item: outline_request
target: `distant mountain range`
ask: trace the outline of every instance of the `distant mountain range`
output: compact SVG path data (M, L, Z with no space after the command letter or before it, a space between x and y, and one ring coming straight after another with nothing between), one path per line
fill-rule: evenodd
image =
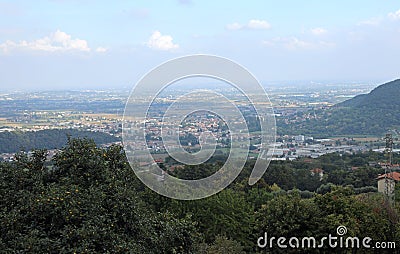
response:
M331 108L306 113L317 117L310 119L304 118L301 120L285 123L282 119L278 119L278 132L284 133L313 135L318 137L337 136L344 136L348 135L355 136L380 136L389 130L400 129L400 79L398 79L379 86L367 94L360 95L336 105Z

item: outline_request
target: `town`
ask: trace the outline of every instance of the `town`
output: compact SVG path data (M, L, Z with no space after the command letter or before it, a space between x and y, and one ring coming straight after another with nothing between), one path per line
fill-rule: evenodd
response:
M25 93L13 92L0 94L0 105L4 109L0 114L0 132L21 131L25 132L55 129L72 129L106 133L121 138L123 123L124 125L123 114L128 91L61 91ZM318 109L331 106L357 94L367 92L372 85L354 85L350 88L344 90L342 85L335 85L329 84L320 86L306 85L293 86L293 84L279 85L275 84L267 87L276 118L286 121L298 118L298 113L311 109ZM278 133L275 143L270 145L269 150L273 151L270 155L273 160L293 160L300 157L316 158L327 153L351 153L371 150L382 151L383 137L367 137L363 138L341 137L331 137L315 138L311 136ZM180 143L187 150L192 152L200 149L199 139L204 130L213 134L219 150L226 152L230 145L230 134L225 122L216 115L207 114L200 117L189 117L180 125L179 132ZM167 123L161 121L159 117L154 117L146 120L146 144L124 144L130 147L137 147L148 150L152 153L161 155L166 153L161 138L161 127L167 128ZM240 110L249 116L245 119L250 127L250 146L245 148L249 151L249 158L256 158L260 150L260 137L257 133L257 126L254 127L254 116L248 106L243 104ZM184 93L186 91L172 89L165 97L157 113L161 114L164 106L174 101L178 94ZM140 127L142 122L125 119L125 124ZM13 158L13 154L1 154L0 159L9 160ZM301 117L310 118L315 116L302 114ZM244 135L238 139L245 139ZM300 87L303 91L299 92Z

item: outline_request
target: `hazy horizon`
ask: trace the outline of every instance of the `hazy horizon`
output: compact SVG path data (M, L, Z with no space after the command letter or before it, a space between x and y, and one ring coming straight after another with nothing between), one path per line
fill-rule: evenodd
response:
M211 54L228 58L244 66L263 83L291 81L309 81L334 80L383 83L399 77L397 60L400 56L400 3L392 1L367 0L323 2L314 0L301 2L283 1L256 1L248 2L181 0L170 0L158 2L140 1L128 2L124 1L102 2L89 0L81 1L42 0L33 2L0 0L0 91L18 90L31 91L40 90L129 89L147 72L167 60L190 54Z
M286 80L260 81L261 84L266 90L292 87L293 89L314 88L317 90L331 87L350 86L358 86L375 88L382 84L398 79L394 78L389 80L379 79L381 80ZM94 91L125 92L130 93L133 88L136 84L136 82L129 85L103 86L95 87L97 86L83 87L80 88L72 85L63 87L51 86L52 87L42 86L30 87L10 88L0 87L0 93L21 93L28 92L26 93L35 92L79 92ZM204 89L208 86L213 86L213 84L204 84ZM189 81L188 88L191 88L191 81Z

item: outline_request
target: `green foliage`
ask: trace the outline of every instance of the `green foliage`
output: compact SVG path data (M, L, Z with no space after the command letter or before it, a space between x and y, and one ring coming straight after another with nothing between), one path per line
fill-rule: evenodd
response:
M326 184L324 184L319 187L316 191L316 193L321 194L325 194L331 192L331 191L334 186L334 184L330 183Z
M400 202L400 184L396 184L395 187L394 195L395 199L396 202Z
M351 169L352 163L368 162L380 157L374 153L346 155L331 154L312 160L301 160L271 163L271 167L257 184L249 186L247 181L255 161L249 161L237 179L224 191L205 199L193 201L177 201L161 196L144 186L131 170L121 146L113 145L105 149L97 147L93 140L70 138L51 162L45 160L47 154L46 150L37 150L30 153L17 153L15 162L0 163L0 238L1 251L7 253L239 253L257 253L257 239L266 232L272 236L324 236L335 233L338 225L347 226L349 236L368 236L380 241L399 241L399 207L387 202L380 193L376 193L376 176L382 169L364 165L355 170ZM173 173L181 177L200 178L219 169L219 162L175 170ZM311 176L310 169L323 168L327 177ZM332 181L340 183L335 185Z
M28 154L24 152L20 152L16 154L15 153L15 158L17 165L18 168L23 168L29 170L39 171L40 170L44 170L44 166L46 159L47 154L47 150L43 149L39 150L35 150L33 151L31 156L28 156Z
M318 196L315 201L322 213L323 219L323 226L324 224L327 230L333 232L338 226L343 225L347 227L349 231L347 235L350 236L368 236L374 239L382 241L385 240L396 240L394 227L399 223L398 217L399 213L398 209L397 211L387 203L381 194L366 194L359 196L354 196L353 192L350 188L336 187L333 191L322 196ZM398 219L393 219L395 217Z
M320 224L320 212L315 204L312 200L302 199L299 192L294 192L290 194L277 197L264 205L257 214L257 222L258 232L260 236L265 232L275 236L306 236L317 232Z
M240 192L228 189L206 199L193 201L173 201L171 204L171 209L181 216L189 213L198 224L200 232L202 232L207 243L211 243L214 242L217 235L224 235L239 242L243 246L248 249L253 247L253 243L251 240L251 234L254 223L253 211L253 207L250 203L246 202L244 195Z
M0 234L2 251L9 252L38 253L185 253L191 252L197 239L195 224L189 217L179 218L166 211L160 212L149 209L134 187L140 185L133 173L127 165L120 147L113 146L108 149L98 149L93 141L70 139L67 146L54 158L55 167L49 171L40 166L44 153L40 151L36 152L30 157L20 154L16 163L1 164L1 188L0 223L2 227Z
M396 80L382 85L365 95L360 95L337 105L335 107L324 110L320 110L312 111L319 117L309 120L289 120L289 123L283 119L278 119L277 123L278 127L278 133L283 134L298 134L313 135L319 137L353 135L382 135L389 130L393 129L400 128L400 104L398 98L400 91L400 80ZM305 116L311 112L304 112Z
M188 180L196 180L205 178L214 174L219 168L223 166L223 164L218 163L216 164L210 164L192 165L188 165L180 169L173 171L169 171L168 173L178 178Z
M209 245L205 243L202 244L198 246L197 253L200 254L218 254L222 253L237 254L242 254L246 253L241 245L237 242L233 240L226 238L228 237L218 235L215 240L214 244Z
M265 231L269 237L286 237L287 239L294 236L299 238L313 236L317 240L328 236L329 234L336 235L336 229L340 226L345 226L348 230L346 237L356 236L360 238L366 237L370 237L375 241L394 241L399 245L399 238L397 238L399 221L399 210L387 203L381 194L366 194L355 196L351 188L334 187L332 191L323 195L318 195L314 198L310 199L302 199L299 192L294 191L287 195L279 196L265 204L257 213L257 231L259 236L263 236ZM279 250L276 245L273 252L280 253L285 253L285 250ZM319 250L315 250L309 249L307 253L320 253ZM330 253L333 249L326 249Z
M56 129L52 130L45 130L34 132L21 132L17 131L11 132L0 132L0 153L15 153L22 150L27 151L34 149L57 149L61 148L67 144L68 136L72 138L84 138L93 139L98 145L103 144L115 142L119 140L119 139L106 133L99 132L83 131L72 129L69 130L65 129Z
M339 104L338 106L345 107L351 107L358 108L371 107L372 104L375 108L388 109L398 109L399 104L398 103L398 94L400 94L400 79L383 84L379 86L372 91L366 95L359 95L351 99Z
M367 193L371 193L379 191L377 189L377 187L371 186L364 186L366 187L356 188L354 190L356 194Z
M283 163L274 163L273 165L272 163L263 177L267 184L271 185L275 184L279 185L282 189L287 190L294 188L296 184L295 182L294 171L292 167L291 168L289 164Z

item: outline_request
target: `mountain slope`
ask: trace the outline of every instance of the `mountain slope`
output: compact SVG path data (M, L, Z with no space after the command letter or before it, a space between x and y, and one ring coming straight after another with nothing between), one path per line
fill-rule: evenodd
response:
M119 141L119 138L110 135L106 133L99 132L83 131L71 129L70 130L64 129L56 129L52 130L45 130L34 132L21 132L17 131L9 132L0 132L0 153L14 153L23 150L28 151L34 149L50 149L61 148L67 144L68 136L72 138L87 138L92 139L98 144L104 144Z
M367 135L371 135L380 136L389 130L396 129L400 129L400 80L396 80L377 87L368 94L360 95L341 103L340 103L329 109L312 112L313 114L318 115L316 119L293 121L288 124L278 118L278 132L288 134L302 134L313 135L317 137L342 136L348 135L352 136Z
M379 86L373 90L368 94L359 95L353 98L336 105L336 107L348 107L357 109L362 108L368 108L391 109L399 109L400 105L400 79L393 81Z

